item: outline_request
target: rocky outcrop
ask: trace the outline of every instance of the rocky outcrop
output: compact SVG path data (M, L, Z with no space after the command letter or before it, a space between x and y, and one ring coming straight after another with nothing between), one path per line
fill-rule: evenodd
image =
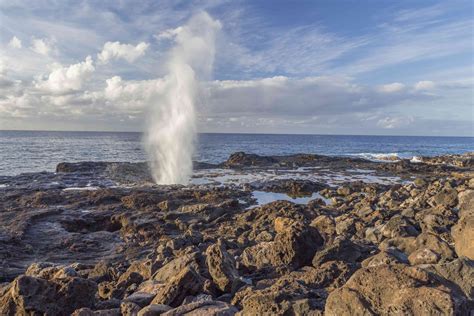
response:
M214 282L221 291L226 292L230 292L232 287L233 282L239 277L238 271L236 269L236 263L233 257L228 253L222 240L219 240L216 244L209 246L206 251L206 262L211 276Z
M277 233L273 241L269 242L262 242L254 246L245 249L242 255L242 261L246 266L251 267L262 268L269 265L274 267L282 265L288 265L295 269L310 264L311 260L318 248L322 245L323 241L317 230L310 226L295 223Z
M146 182L146 164L94 163L60 164L57 173L35 173L0 179L0 206L0 315L40 315L250 315L451 314L468 315L474 308L474 271L472 251L472 228L474 179L469 157L426 158L426 162L412 163L406 160L383 163L345 157L339 158L305 154L267 157L237 153L219 167L236 168L205 171L210 184L197 185L155 186ZM293 201L279 200L261 205L255 190L307 197ZM325 198L306 202L315 191ZM230 181L217 185L228 173ZM197 168L217 167L202 163ZM240 177L249 183L235 181Z
M383 265L357 270L344 286L332 292L328 297L325 308L325 315L345 315L406 314L420 315L425 314L460 314L466 312L465 301L460 297L456 297L454 293L447 287L430 278L429 274L420 269L400 264L396 265Z

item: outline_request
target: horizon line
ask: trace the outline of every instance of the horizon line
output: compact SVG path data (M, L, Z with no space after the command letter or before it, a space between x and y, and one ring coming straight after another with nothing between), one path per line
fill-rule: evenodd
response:
M463 138L474 138L474 135L470 136L450 135L411 135L389 134L335 134L313 133L272 133L250 132L199 132L196 134L218 134L241 135L289 135L312 136L364 136L387 137L445 137L450 138L454 137ZM0 129L0 132L55 132L78 133L76 132L85 133L138 133L143 134L146 132L140 131L110 131L88 130L38 130L30 129L32 130L12 129Z

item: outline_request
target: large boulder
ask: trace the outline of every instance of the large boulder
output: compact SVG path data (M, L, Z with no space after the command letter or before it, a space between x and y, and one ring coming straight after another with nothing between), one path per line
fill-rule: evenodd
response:
M312 260L313 266L317 267L325 262L337 260L349 262L353 263L360 260L363 256L364 252L369 252L361 246L351 241L346 239L342 239L338 238L334 242L329 244L323 249L317 252Z
M458 202L459 216L460 218L464 217L468 215L474 215L474 190L467 190L460 192L458 195Z
M236 307L224 302L219 301L207 300L202 300L200 301L192 302L188 304L185 304L161 314L163 316L178 316L182 315L203 316L230 316L235 315L238 311Z
M95 282L77 277L72 277L49 280L23 275L16 278L11 284L9 288L0 299L0 315L28 315L32 314L55 315L69 315L77 309L84 307L91 307L94 303L97 286Z
M200 254L196 252L188 254L186 254L178 257L174 259L162 267L153 275L153 279L160 282L167 282L174 277L179 273L186 267L191 268L198 272L200 268L200 262L202 259Z
M262 242L254 246L246 248L242 255L242 260L245 266L260 268L267 266L277 266L286 265L295 269L310 264L315 253L323 243L323 240L319 233L314 227L301 225L296 223L279 232L278 232L272 242Z
M171 278L165 286L160 289L155 297L152 302L152 304L163 304L175 307L180 305L186 296L198 294L202 287L203 281L201 277L192 268L186 267L179 273Z
M394 265L382 265L360 269L352 276L344 286L330 293L326 302L325 315L372 315L376 314L441 315L461 314L466 311L464 306L465 300L457 296L447 287L435 281L425 270L401 264Z
M452 227L451 233L454 240L456 254L460 257L466 257L474 261L474 215L469 215L459 219L458 223Z
M218 287L222 291L230 293L233 281L239 277L238 273L236 269L236 263L233 257L228 253L224 244L220 239L216 244L209 246L206 251L206 262L211 276L214 282Z
M246 287L237 292L232 301L232 304L238 305L242 308L241 315L307 315L311 312L321 312L324 306L323 291L314 289L302 284L303 282L292 280L284 277L275 281L274 284L263 289L258 289L250 287Z

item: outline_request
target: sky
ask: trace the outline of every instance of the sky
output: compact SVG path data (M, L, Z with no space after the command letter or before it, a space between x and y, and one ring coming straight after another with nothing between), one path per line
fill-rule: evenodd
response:
M28 1L0 0L0 129L122 131L142 131L154 98L150 98L167 74L167 65L175 34L195 15L205 12L221 26L216 38L214 62L210 76L200 79L197 103L198 131L204 132L405 135L474 136L474 5L472 1L387 0L251 1L106 1Z

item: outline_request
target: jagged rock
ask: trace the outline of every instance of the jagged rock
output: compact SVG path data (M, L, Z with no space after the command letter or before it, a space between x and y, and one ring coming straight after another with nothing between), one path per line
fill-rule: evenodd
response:
M174 309L172 309L162 314L164 316L177 316L182 315L205 316L230 316L234 315L238 312L237 308L227 303L219 301L207 300L200 301L194 302L188 304L182 305Z
M336 234L336 224L334 218L330 216L326 215L321 215L317 217L311 222L310 226L315 227L326 242L327 242L333 238Z
M381 265L391 265L401 263L408 263L408 259L405 253L400 251L395 248L389 248L386 250L382 251L375 255L368 258L361 262L362 267L375 267Z
M136 316L140 310L141 308L141 307L133 302L129 301L122 301L121 305L120 306L120 311L123 316Z
M418 249L413 252L409 255L408 259L411 265L430 264L437 263L439 260L439 255L428 248L421 248L423 249Z
M131 302L141 307L144 307L150 304L156 295L148 293L140 292L134 292L134 293L126 297L122 302Z
M226 292L230 292L232 285L233 281L239 277L238 273L236 269L236 264L234 258L228 253L222 240L219 240L216 244L209 246L206 251L206 260L210 275L215 283L221 291Z
M346 315L403 314L426 315L437 314L459 314L466 312L463 299L457 296L446 287L438 283L423 270L399 264L397 265L382 265L358 270L343 287L332 292L326 302L325 315Z
M337 260L342 261L353 263L359 260L362 256L364 252L368 252L363 247L351 241L346 239L342 239L338 238L332 243L317 252L312 260L313 267L317 267L323 263L329 261L333 261Z
M199 293L203 283L202 279L194 270L189 267L185 267L180 273L170 278L167 284L162 288L158 292L154 299L153 298L152 304L162 304L169 305L175 307L181 304L185 297L189 295L193 295Z
M72 316L120 316L122 315L120 309L118 308L103 310L96 310L94 311L89 308L82 308L77 310L72 313Z
M152 304L145 307L138 312L137 316L157 316L162 315L166 312L172 309L170 306L162 304Z
M241 306L243 315L261 315L265 314L272 315L295 315L296 311L301 309L301 300L305 299L309 299L307 309L313 311L321 311L324 305L322 291L313 289L302 284L294 280L282 279L276 281L273 285L264 289L255 289L248 287L243 289L237 293L232 302Z
M474 190L467 190L460 192L458 195L458 202L459 216L460 218L464 217L468 215L473 215L474 217ZM472 181L474 178L470 180Z
M431 273L435 274L443 284L456 290L457 288L470 300L474 301L474 262L465 258L459 258L451 262L433 265L425 266L423 268ZM471 307L474 308L474 305Z
M393 216L389 221L380 228L380 231L384 237L391 238L401 237L416 236L420 233L407 219L400 216Z
M456 254L460 257L464 256L474 261L474 215L467 215L469 216L462 217L455 226L453 226L451 231L454 241Z
M379 245L379 249L382 250L386 250L390 248L395 248L403 252L408 255L417 249L416 243L416 238L414 237L395 237L397 238L386 239L382 241Z
M427 202L434 207L438 206L447 207L454 207L457 203L458 199L458 195L455 189L450 189L438 193L434 196Z
M153 276L152 278L157 281L162 282L168 282L172 278L182 271L185 267L189 267L197 271L199 271L200 266L199 262L201 258L200 254L196 252L188 254L175 258L171 261L158 270Z
M94 303L94 295L97 289L97 285L93 281L75 277L47 280L29 276L18 276L12 283L9 289L0 299L0 314L4 315L17 314L40 313L47 315L69 315L77 309L83 307L91 307Z
M254 246L245 249L242 255L242 261L247 266L261 268L269 265L273 266L288 265L296 269L302 266L309 264L315 252L322 244L322 239L317 230L310 226L305 226L296 224L289 227L285 230L277 234L273 242L262 242Z
M429 233L423 233L418 235L415 241L415 246L417 250L422 250L427 249L439 256L441 260L450 260L454 258L454 252L449 245L449 244L444 241L437 236L433 234Z

